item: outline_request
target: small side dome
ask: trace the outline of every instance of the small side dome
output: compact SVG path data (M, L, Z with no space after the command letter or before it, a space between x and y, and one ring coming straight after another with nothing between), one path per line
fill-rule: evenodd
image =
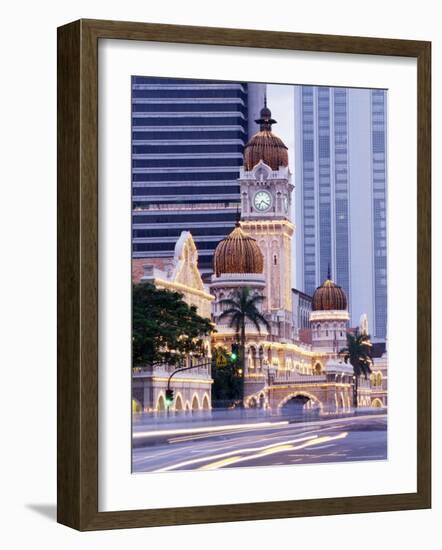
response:
M264 258L259 246L255 239L245 234L238 224L233 231L224 239L218 243L214 253L214 271L218 278L221 274L228 273L262 273L264 268Z
M347 298L343 289L332 281L329 276L320 287L315 290L312 301L312 311L337 310L347 310Z

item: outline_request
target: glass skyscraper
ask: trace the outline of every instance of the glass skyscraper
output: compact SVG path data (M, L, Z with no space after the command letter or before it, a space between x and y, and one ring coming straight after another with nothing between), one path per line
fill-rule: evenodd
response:
M350 312L353 326L358 325L361 313L368 313L371 335L381 338L386 336L387 313L386 212L387 173L386 160L386 121L387 95L384 90L355 89L305 86L295 86L295 161L297 248L297 287L309 295L326 279L329 266L333 278L345 291L349 298Z
M202 272L211 272L214 247L233 229L239 204L239 186L237 180L243 160L243 149L250 135L258 129L254 121L263 103L265 85L216 81L172 79L134 76L132 80L132 135L133 257L172 257L175 244L181 232L186 229L192 233L199 252L199 266Z

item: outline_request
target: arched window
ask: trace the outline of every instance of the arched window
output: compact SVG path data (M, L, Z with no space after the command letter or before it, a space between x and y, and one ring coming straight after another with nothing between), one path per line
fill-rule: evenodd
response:
M209 410L210 408L209 399L207 394L204 394L203 403L203 407L202 405L203 410Z
M162 395L160 395L158 399L157 404L156 410L159 412L161 412L165 411L165 403L164 396Z
M140 402L135 399L132 399L132 411L135 415L135 413L140 413L142 412L142 408Z
M382 386L382 376L381 372L378 372L377 375L377 384L375 385L379 386Z
M257 356L256 349L254 346L250 346L249 351L249 368L256 369L257 367Z
M175 404L175 410L178 411L182 411L184 408L181 395L179 393L176 397Z
M199 404L198 399L196 395L194 395L192 400L192 404L191 407L193 411L199 410Z

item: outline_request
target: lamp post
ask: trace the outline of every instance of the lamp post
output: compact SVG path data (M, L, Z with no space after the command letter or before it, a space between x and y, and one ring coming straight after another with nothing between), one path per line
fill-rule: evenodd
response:
M176 369L169 375L166 388L166 395L169 399L166 399L166 405L167 417L169 414L169 409L173 402L174 393L171 387L171 380L177 373L185 371L196 368L203 367L208 368L210 365L210 358L206 361L201 364L193 364L193 353L189 353L189 364L184 367L180 367ZM205 353L201 356L205 359Z

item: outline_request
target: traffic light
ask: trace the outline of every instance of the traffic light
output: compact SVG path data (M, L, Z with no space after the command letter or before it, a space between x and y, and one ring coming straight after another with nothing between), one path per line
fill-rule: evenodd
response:
M231 349L230 357L230 361L231 363L235 363L238 361L239 357L239 345L235 343L233 343Z
M174 396L174 391L171 389L166 389L166 403L167 407L170 407L172 405Z

